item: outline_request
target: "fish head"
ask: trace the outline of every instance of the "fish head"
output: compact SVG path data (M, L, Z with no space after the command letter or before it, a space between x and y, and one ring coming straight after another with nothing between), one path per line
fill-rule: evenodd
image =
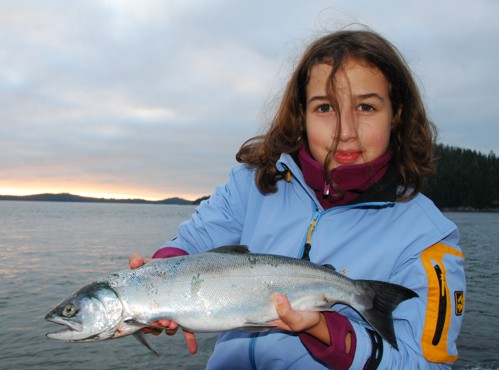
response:
M47 337L60 340L74 342L97 341L107 339L111 337L122 319L123 306L115 291L106 282L96 282L86 286L79 290L56 306L46 315L45 320L61 325L66 326L63 330L47 333Z

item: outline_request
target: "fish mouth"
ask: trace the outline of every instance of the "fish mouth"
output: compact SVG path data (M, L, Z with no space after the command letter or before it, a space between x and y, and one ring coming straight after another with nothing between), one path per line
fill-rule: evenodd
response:
M46 333L46 336L53 339L59 339L63 340L73 336L73 332L82 332L83 329L81 323L74 321L69 321L69 320L57 317L47 316L45 320L65 327L64 329L57 331Z

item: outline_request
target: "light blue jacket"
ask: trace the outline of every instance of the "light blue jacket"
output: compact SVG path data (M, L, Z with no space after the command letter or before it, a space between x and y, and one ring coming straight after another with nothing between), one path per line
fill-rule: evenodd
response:
M448 368L444 363L455 361L457 353L455 342L460 329L464 303L465 281L462 252L457 244L459 237L456 226L441 213L428 198L420 194L409 202L385 202L367 203L323 209L312 190L306 184L299 168L289 155L283 154L278 163L279 170L289 170L292 175L289 181L278 181L278 192L263 196L255 185L254 172L242 165L234 167L227 183L216 188L210 198L199 206L191 219L180 225L178 238L165 244L183 249L190 254L202 252L222 245L245 244L254 252L279 254L300 258L313 222L315 227L310 235L310 261L322 264L330 263L340 272L353 279L375 279L403 285L415 291L420 296L401 303L393 313L395 331L398 341L398 352L384 341L380 369L425 369ZM324 365L316 361L302 344L298 336L274 331L259 334L230 331L221 334L208 365L208 369L325 369ZM335 309L350 319L356 333L357 345L352 369L362 369L371 354L371 341L365 329L367 324L348 306L335 305Z

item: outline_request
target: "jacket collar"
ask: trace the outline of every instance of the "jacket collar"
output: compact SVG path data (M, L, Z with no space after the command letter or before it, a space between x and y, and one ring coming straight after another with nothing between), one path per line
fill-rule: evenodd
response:
M363 206L373 206L377 207L393 205L396 201L398 184L397 177L398 175L396 170L392 164L390 164L384 176L353 201L345 206L354 206L358 207ZM286 173L288 170L294 178L313 200L317 207L323 209L314 192L306 183L302 172L299 166L291 155L286 153L282 153L276 165L277 169L281 172Z

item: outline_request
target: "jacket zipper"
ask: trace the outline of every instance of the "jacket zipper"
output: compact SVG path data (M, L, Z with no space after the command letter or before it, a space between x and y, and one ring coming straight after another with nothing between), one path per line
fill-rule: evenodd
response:
M440 341L442 335L445 322L446 315L447 309L447 294L445 288L443 272L437 263L434 267L439 284L439 304L437 320L435 331L432 342L432 344L436 346Z
M316 210L309 225L308 231L307 232L307 236L304 244L300 251L299 256L302 260L310 261L310 259L309 254L312 247L311 244L311 240L312 234L315 228L317 223L320 216L320 212L316 209Z

